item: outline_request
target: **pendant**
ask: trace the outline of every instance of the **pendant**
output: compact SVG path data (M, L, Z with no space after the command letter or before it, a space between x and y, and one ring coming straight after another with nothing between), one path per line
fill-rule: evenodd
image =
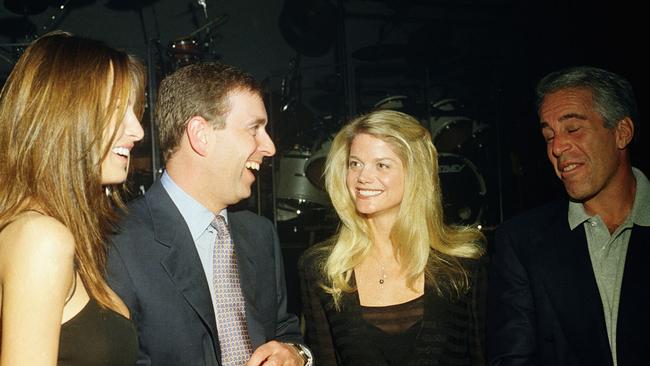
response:
M382 278L380 279L379 280L379 284L382 285L384 284L384 279Z

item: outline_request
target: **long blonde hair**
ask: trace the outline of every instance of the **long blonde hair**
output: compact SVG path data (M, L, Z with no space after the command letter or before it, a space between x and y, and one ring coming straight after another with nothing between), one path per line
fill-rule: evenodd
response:
M144 94L144 71L142 65L126 54L108 47L101 42L78 37L62 32L53 32L38 39L27 48L16 64L0 94L0 212L0 229L22 212L34 208L60 221L70 230L75 240L75 266L90 296L103 306L116 309L106 288L104 277L106 257L105 238L113 230L116 217L113 206L125 207L116 188L108 197L101 183L101 163L108 154L112 144L103 144L103 136L113 116L122 121L129 99L135 100L135 114L142 115ZM114 131L111 141L116 138Z
M338 232L331 240L330 245L319 249L327 252L320 264L325 275L326 283L322 284L323 288L333 296L335 305L339 306L342 293L355 291L350 282L352 271L369 253L372 243L368 224L364 217L358 213L346 185L349 153L352 141L358 134L367 134L387 142L401 159L406 171L404 194L397 218L390 235L398 261L407 274L407 284L412 287L419 276L424 273L426 282L440 292L448 288L458 294L469 288L468 276L458 258L479 258L483 253L483 236L478 230L468 227L450 227L443 222L442 197L438 175L437 153L428 130L421 126L417 120L407 114L388 110L380 110L358 117L342 128L333 140L326 162L325 177L326 187L341 221Z

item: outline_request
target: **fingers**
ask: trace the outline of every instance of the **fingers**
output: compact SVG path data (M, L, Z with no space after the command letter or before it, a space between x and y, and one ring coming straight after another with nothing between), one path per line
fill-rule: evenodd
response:
M275 341L271 341L262 345L256 349L247 363L246 366L303 366L303 360L295 349L290 345Z

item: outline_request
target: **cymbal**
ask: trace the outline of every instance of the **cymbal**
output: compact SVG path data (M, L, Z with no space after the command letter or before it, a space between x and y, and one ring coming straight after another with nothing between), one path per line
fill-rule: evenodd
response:
M402 44L378 44L362 47L352 52L351 56L360 61L383 61L401 59L405 57L406 46Z
M49 1L45 0L4 0L4 4L5 8L13 13L21 15L33 15L41 13L47 9L49 5Z
M158 0L110 0L105 4L107 8L117 11L121 11L138 10L158 2Z

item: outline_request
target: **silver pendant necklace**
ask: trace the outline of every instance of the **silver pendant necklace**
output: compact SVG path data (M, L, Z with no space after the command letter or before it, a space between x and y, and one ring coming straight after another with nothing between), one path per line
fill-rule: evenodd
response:
M387 279L387 275L385 270L385 266L373 255L372 256L379 265L380 267L380 273L379 284L382 285L384 284L386 279Z

